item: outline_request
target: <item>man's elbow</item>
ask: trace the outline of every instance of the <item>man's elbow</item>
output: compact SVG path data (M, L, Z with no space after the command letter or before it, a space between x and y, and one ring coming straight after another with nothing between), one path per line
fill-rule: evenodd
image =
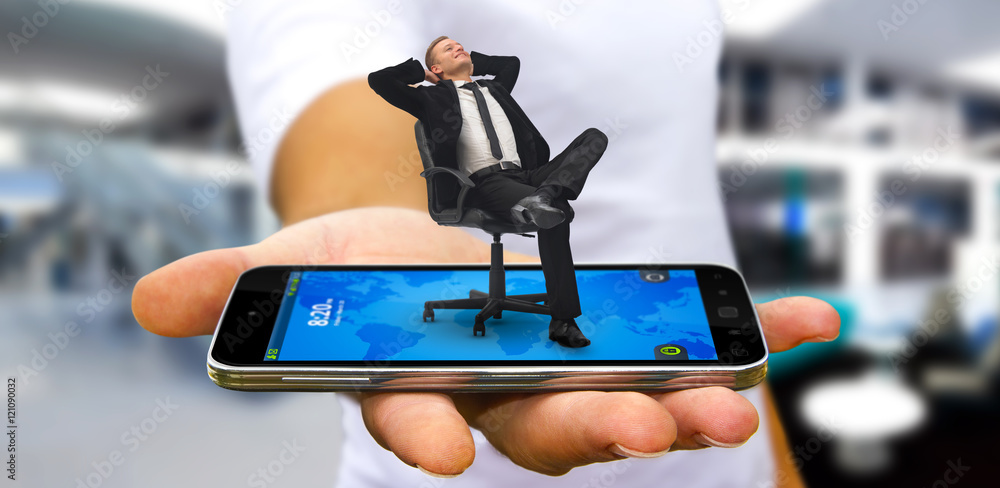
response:
M368 85L375 93L384 98L387 90L392 84L392 79L382 72L376 71L368 75Z
M520 61L518 57L514 56L507 56L505 60L505 65L502 71L509 76L517 78L516 77L519 72L520 68Z
M376 71L369 74L367 78L369 86L373 89L377 91L377 87L383 85L385 77L383 73L379 71Z

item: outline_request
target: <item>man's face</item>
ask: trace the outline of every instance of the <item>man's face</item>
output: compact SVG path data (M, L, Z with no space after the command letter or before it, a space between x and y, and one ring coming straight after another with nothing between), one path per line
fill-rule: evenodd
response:
M442 73L451 74L464 73L468 71L471 75L471 70L472 66L471 57L461 44L451 39L444 39L434 47L436 64L429 69L440 76Z

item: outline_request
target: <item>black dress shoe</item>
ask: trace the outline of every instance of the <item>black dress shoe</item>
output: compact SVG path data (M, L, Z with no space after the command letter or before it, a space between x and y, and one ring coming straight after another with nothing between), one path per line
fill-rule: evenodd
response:
M548 229L556 226L565 220L565 215L563 211L550 205L551 201L547 196L541 195L531 195L522 199L510 209L514 222L522 224L529 223L533 224L542 229Z
M566 320L554 318L550 321L549 332L549 338L554 341L565 347L575 348L584 347L590 345L591 341L585 337L573 319Z

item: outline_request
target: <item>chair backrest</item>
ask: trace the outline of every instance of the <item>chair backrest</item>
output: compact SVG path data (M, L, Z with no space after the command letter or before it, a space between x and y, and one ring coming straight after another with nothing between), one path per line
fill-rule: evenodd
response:
M429 211L433 217L445 213L452 213L456 212L458 194L461 188L457 181L452 178L426 178ZM417 145L423 166L425 170L435 167L432 155L432 143L427 136L422 123L417 121L414 127Z
M422 122L418 120L414 126L415 136L418 149L424 169L429 169L434 166L431 151L430 143L423 126Z
M515 224L509 220L481 209L470 207L465 203L459 204L459 200L466 194L458 178L447 170L435 175L427 175L428 211L433 220L440 225L470 227L481 229L497 238L502 233L516 233L524 235L531 232L538 232L538 227L532 224ZM425 171L435 168L432 153L432 143L428 138L422 123L418 121L415 125L415 135L418 149Z

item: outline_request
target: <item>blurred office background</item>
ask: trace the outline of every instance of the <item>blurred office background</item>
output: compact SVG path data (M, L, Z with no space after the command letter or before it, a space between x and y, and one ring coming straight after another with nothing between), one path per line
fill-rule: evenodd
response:
M997 437L1000 281L1000 29L1000 4L986 0L944 1L837 0L722 0L726 21L724 56L719 68L718 142L719 180L740 265L758 301L799 293L824 298L837 306L845 323L839 340L773 356L770 381L797 464L810 486L883 485L889 480L921 487L956 479L956 465L963 479L997 476L990 440ZM50 13L31 1L0 4L0 31L24 38L0 49L0 323L6 376L19 376L19 477L31 486L97 486L243 485L263 470L281 474L266 486L312 485L334 476L339 452L339 412L331 394L242 394L216 388L204 374L208 338L168 339L153 336L134 324L128 290L138 277L176 259L203 250L255 242L279 226L259 194L243 157L225 70L223 2L78 1ZM291 467L278 456L291 445L302 448ZM105 475L108 458L118 450L126 461ZM165 418L153 410L167 402L179 406Z
M1000 221L1000 85L1000 4L986 1L815 1L768 9L765 5L723 1L733 14L719 73L718 151L720 186L739 263L757 299L803 294L827 299L841 311L844 332L835 343L809 346L773 357L770 379L797 463L810 486L930 486L934 483L994 479L998 472L990 463L990 439L998 434L1000 339L997 328ZM831 415L838 415L840 424L831 426Z
M5 376L19 377L18 479L23 486L281 486L330 486L338 464L340 444L339 407L332 395L247 394L219 389L207 379L204 362L210 338L168 339L152 335L137 325L130 311L130 290L137 278L192 252L259 241L279 226L259 195L239 149L241 143L225 71L224 20L213 1L75 1L46 12L35 1L0 3L0 32L6 33L0 55L0 332ZM7 32L22 36L27 42L8 41ZM25 16L38 32L25 29Z

